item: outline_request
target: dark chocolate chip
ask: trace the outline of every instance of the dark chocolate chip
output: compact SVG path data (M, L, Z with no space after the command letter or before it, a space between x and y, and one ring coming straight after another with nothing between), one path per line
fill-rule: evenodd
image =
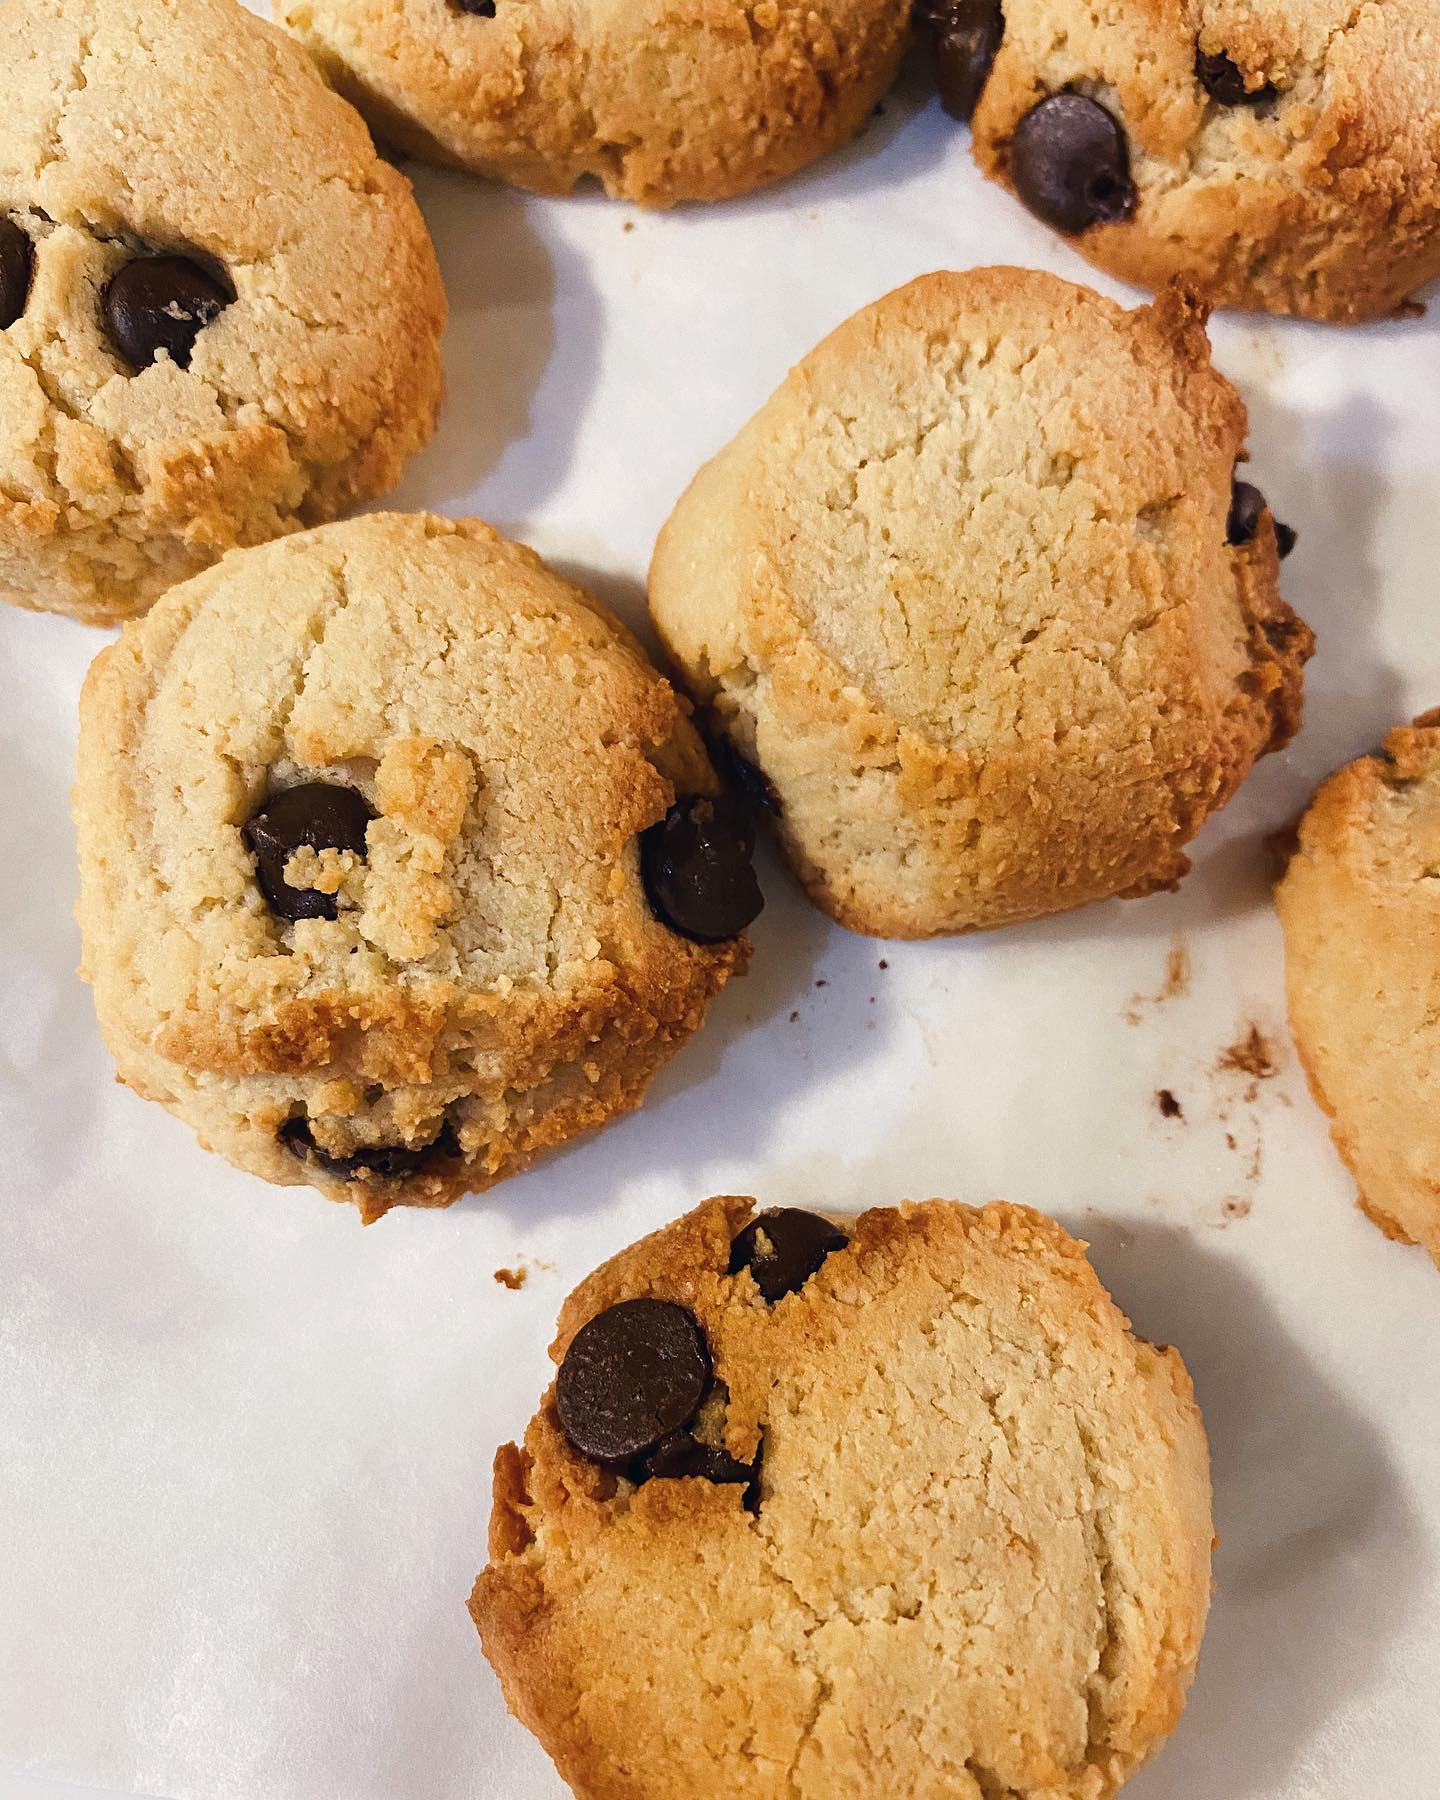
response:
M754 1476L751 1465L740 1462L723 1449L703 1443L686 1430L669 1435L653 1450L641 1459L635 1472L638 1480L700 1478L719 1484L748 1484Z
M1277 521L1274 526L1279 560L1283 561L1293 552L1298 541L1298 534L1295 529L1287 524Z
M1277 89L1267 82L1252 88L1247 86L1244 71L1226 54L1201 52L1197 50L1196 73L1201 84L1216 102L1226 106L1259 105L1275 98Z
M472 16L487 18L493 18L496 14L496 0L451 0L457 10Z
M269 907L279 917L290 922L306 919L335 919L338 911L335 896L318 890L293 887L283 877L289 859L299 848L347 850L362 858L366 852L366 828L375 815L363 796L350 786L316 781L300 784L273 795L243 826L244 841L255 857L258 883Z
M1076 235L1096 224L1122 222L1134 213L1137 197L1130 171L1128 144L1120 124L1107 109L1083 95L1065 92L1046 97L1027 113L1016 128L1011 147L1011 174L1018 197L1037 217L1065 234Z
M429 1162L442 1158L454 1158L463 1153L448 1120L430 1144L421 1146L361 1146L346 1156L328 1152L316 1142L310 1122L306 1117L298 1117L286 1121L280 1128L278 1138L301 1161L314 1164L326 1172L348 1180L363 1179L367 1176L386 1181L402 1180L415 1174Z
M645 1454L691 1421L710 1384L711 1364L707 1343L695 1318L680 1305L653 1299L634 1299L614 1305L594 1317L575 1335L562 1360L556 1382L556 1406L561 1428L575 1451L597 1462L618 1465Z
M763 1298L771 1304L803 1287L830 1254L845 1247L849 1237L826 1218L801 1209L788 1208L762 1212L745 1227L732 1242L728 1273L735 1274L748 1267Z
M1243 546L1253 540L1267 506L1264 495L1253 484L1237 479L1233 482L1231 503L1227 519L1227 541L1233 546ZM1292 553L1298 540L1296 530L1275 520L1274 526L1278 555L1282 561Z
M163 349L180 368L188 367L198 334L233 300L235 295L196 262L180 256L139 257L123 266L108 283L101 298L105 329L122 357L138 371L151 365Z
M764 903L752 865L754 828L739 808L723 800L692 796L675 802L663 819L640 834L640 862L642 879L651 908L661 921L683 936L700 943L714 943L736 936L757 917Z
M1004 15L998 0L953 0L927 10L922 18L934 37L938 88L944 111L962 122L970 123L1004 34Z
M6 330L21 317L29 294L33 265L33 245L27 234L10 219L0 218L0 330Z
M764 811L778 817L782 810L782 803L770 780L756 764L735 747L732 740L717 730L706 742L711 760L733 798L753 813Z

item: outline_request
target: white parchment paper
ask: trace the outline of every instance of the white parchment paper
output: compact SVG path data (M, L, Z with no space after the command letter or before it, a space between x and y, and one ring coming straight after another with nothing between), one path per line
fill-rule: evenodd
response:
M1143 1800L1429 1800L1440 1764L1440 1274L1364 1222L1289 1049L1263 835L1289 819L1322 773L1440 695L1440 315L1352 332L1235 316L1215 323L1216 355L1250 400L1255 478L1301 535L1285 591L1318 631L1305 731L1201 837L1184 890L975 940L911 947L849 938L813 913L772 860L752 975L725 992L705 1031L662 1075L644 1112L450 1212L395 1212L373 1229L306 1189L272 1190L199 1151L185 1128L117 1086L78 979L69 811L76 692L100 635L60 619L0 618L0 857L7 897L0 939L0 1795L51 1800L58 1782L186 1800L555 1800L561 1789L542 1752L506 1714L463 1605L483 1556L491 1455L534 1409L559 1299L599 1259L715 1190L846 1210L908 1196L1007 1197L1052 1210L1080 1235L1140 1329L1185 1351L1211 1428L1220 1545L1212 1622L1192 1703L1169 1748L1129 1791ZM864 301L928 268L1013 260L1106 285L972 169L963 132L902 89L854 149L768 195L720 208L649 217L597 198L539 202L460 178L416 173L453 303L445 421L396 503L478 514L532 543L638 623L650 544L678 491L811 344ZM1220 1065L1255 1027L1274 1055L1269 1079ZM494 1270L525 1266L523 1289L497 1286ZM1173 1091L1184 1118L1161 1116L1159 1088Z

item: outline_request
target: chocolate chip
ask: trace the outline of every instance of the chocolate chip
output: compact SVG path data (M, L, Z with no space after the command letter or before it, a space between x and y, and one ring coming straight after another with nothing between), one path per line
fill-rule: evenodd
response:
M652 909L660 920L681 935L699 943L714 943L737 936L760 912L764 903L751 863L754 846L754 828L733 804L704 797L688 797L675 802L663 819L640 834L641 877Z
M636 1471L637 1479L667 1479L700 1478L719 1484L749 1483L753 1473L751 1465L740 1462L723 1449L705 1444L686 1430L668 1435L655 1449L641 1459Z
M692 1419L710 1384L711 1364L707 1343L696 1319L682 1306L654 1299L634 1299L614 1305L592 1318L574 1337L563 1358L556 1381L556 1406L561 1428L574 1449L591 1460L608 1464L623 1463L649 1452Z
M29 294L33 265L33 245L29 237L11 219L0 219L0 330L6 330L21 317Z
M1196 73L1201 84L1216 101L1225 106L1259 105L1275 98L1277 90L1270 83L1263 83L1253 88L1247 87L1244 71L1225 53L1202 53L1197 48Z
M140 257L124 265L108 283L102 295L102 312L106 330L120 355L138 371L151 365L163 349L180 368L188 367L198 334L233 300L235 295L193 260L177 256Z
M496 14L496 0L451 0L457 10L472 16L487 18L493 18Z
M739 750L727 736L717 730L706 742L712 762L730 794L740 805L753 813L764 811L778 817L782 810L782 803L770 780L759 767Z
M921 21L933 32L939 94L945 111L962 122L970 122L1004 35L1004 16L999 0L955 0L926 10Z
M763 1298L770 1304L802 1288L830 1254L845 1247L850 1238L826 1218L801 1209L787 1208L762 1212L745 1227L732 1242L728 1273L735 1274L748 1267Z
M338 1155L326 1150L316 1142L310 1121L303 1116L285 1121L277 1134L281 1143L301 1161L313 1164L326 1172L348 1180L362 1179L367 1176L386 1181L401 1180L416 1174L423 1166L438 1159L458 1157L462 1152L452 1126L446 1121L431 1144L420 1146L361 1146L347 1155Z
M1075 235L1098 223L1115 223L1131 217L1138 199L1130 171L1128 147L1123 130L1113 115L1097 102L1068 91L1047 97L1030 110L1017 125L1011 145L1011 175L1019 198L1037 217L1065 234Z
M1277 521L1274 526L1276 538L1278 558L1283 561L1288 558L1295 548L1298 541L1298 534L1295 529L1287 524Z
M290 922L306 919L335 919L338 911L335 896L315 889L297 888L285 881L284 872L290 857L300 848L343 850L362 857L366 854L366 828L375 815L363 796L350 786L316 781L300 784L273 795L243 826L243 838L256 859L257 879L268 906L279 917Z
M1227 541L1233 546L1243 546L1253 540L1267 506L1264 495L1253 484L1237 479L1233 482L1231 503L1227 519ZM1276 521L1274 525L1278 555L1282 561L1292 553L1298 540L1298 535L1292 527Z

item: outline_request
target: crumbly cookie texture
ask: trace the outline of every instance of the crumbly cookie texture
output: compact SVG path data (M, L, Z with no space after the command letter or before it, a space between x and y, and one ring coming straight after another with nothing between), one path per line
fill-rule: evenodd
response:
M505 0L462 6L451 0L280 0L276 13L313 51L330 80L363 111L381 135L412 155L465 168L541 193L565 194L583 177L597 177L610 194L650 205L734 197L783 177L855 136L894 76L908 28L908 0L769 0L676 5L650 0L622 8L547 0Z
M1440 272L1440 11L1427 0L1188 0L1185 4L1100 7L1087 0L1003 0L1004 35L974 116L974 154L987 175L1013 186L1012 147L1024 116L1050 95L1076 93L1100 103L1120 125L1128 150L1134 205L1129 217L1095 223L1072 240L1083 255L1110 273L1156 288L1179 274L1214 304L1354 322L1391 313Z
M1330 1120L1333 1141L1358 1183L1362 1208L1390 1237L1423 1246L1440 1265L1440 1129L1434 1102L1440 1090L1440 716L1437 709L1390 733L1380 751L1342 767L1318 790L1299 828L1299 843L1276 893L1284 933L1290 1020L1312 1092Z
M1203 311L1176 290L1136 313L1044 273L993 269L924 276L857 313L807 356L739 435L697 475L661 533L650 572L650 611L676 665L717 725L769 777L783 846L816 904L859 932L909 938L1002 925L1108 897L1172 887L1189 865L1180 848L1233 792L1256 758L1295 730L1310 633L1278 597L1274 522L1259 511L1245 543L1227 541L1233 469L1244 448L1245 406L1210 363Z
M641 888L636 838L681 794L713 794L717 783L682 703L606 609L482 523L378 514L236 553L168 595L97 658L83 690L77 795L84 972L122 1079L187 1121L209 1148L274 1183L308 1182L375 1219L394 1204L442 1205L518 1169L535 1153L639 1104L653 1072L700 1023L711 999L746 956L745 939L695 944L658 922ZM332 915L287 921L267 901L244 830L271 797L320 780L361 796L371 815L360 850L300 846L284 865L284 881L331 897Z
M559 1363L581 1327L614 1303L645 1295L680 1304L700 1323L714 1364L707 1430L737 1459L759 1459L758 1489L694 1478L633 1480L587 1461L566 1440L552 1388L518 1447L498 1452L489 1561L469 1605L513 1712L535 1732L580 1800L662 1800L743 1793L750 1800L857 1800L903 1793L921 1800L1101 1800L1121 1787L1177 1722L1195 1666L1208 1605L1212 1532L1207 1448L1190 1381L1178 1353L1137 1340L1088 1265L1082 1246L1044 1216L1004 1204L978 1210L941 1200L864 1213L803 1286L767 1306L748 1268L729 1275L733 1241L753 1212L750 1200L717 1198L607 1263L566 1302L552 1354Z
M432 246L406 180L377 157L362 120L326 87L299 46L232 0L12 0L0 10L0 65L7 70L6 117L0 124L0 216L25 234L33 265L23 313L0 334L0 597L100 623L131 617L228 550L327 520L354 502L385 492L433 429L441 389L439 339L446 308ZM106 331L105 298L112 279L137 257L157 253L189 257L231 289L234 297L199 334L186 367L167 353L137 370Z

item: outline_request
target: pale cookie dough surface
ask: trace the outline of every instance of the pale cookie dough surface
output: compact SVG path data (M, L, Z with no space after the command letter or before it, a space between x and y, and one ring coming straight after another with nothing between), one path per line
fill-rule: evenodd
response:
M1388 1235L1423 1246L1440 1263L1440 788L1440 712L1431 712L1387 736L1382 751L1345 766L1320 787L1300 825L1298 845L1276 894L1285 936L1290 1021L1315 1097L1329 1117L1334 1143L1357 1181L1363 1208Z
M736 1458L761 1457L757 1510L738 1485L654 1478L635 1486L579 1456L561 1430L552 1387L525 1437L497 1455L489 1566L477 1581L470 1607L512 1709L540 1738L580 1800L879 1800L1100 1800L1124 1783L1176 1723L1196 1662L1209 1599L1211 1530L1208 1458L1202 1423L1180 1354L1134 1338L1072 1238L1042 1215L1002 1204L979 1210L944 1201L866 1212L803 1286L768 1307L748 1269L727 1275L732 1241L753 1212L749 1200L716 1199L618 1255L566 1301L552 1353L558 1363L580 1327L616 1301L652 1296L689 1308L709 1341L724 1444Z
M77 793L84 970L122 1079L182 1117L211 1149L274 1183L312 1183L375 1218L393 1204L445 1204L522 1166L532 1154L638 1104L655 1069L690 1033L747 948L743 938L708 947L683 939L651 914L638 874L637 836L680 794L713 793L716 781L681 703L615 619L529 552L479 523L380 514L238 553L172 593L97 658L84 689ZM358 789L374 811L363 852L298 852L285 879L336 893L335 917L285 922L265 902L242 828L270 795L316 779ZM330 1173L279 1135L299 1124L332 1159L392 1146L421 1153L402 1179Z
M1093 0L1005 0L1003 41L974 117L974 150L986 174L1009 181L1011 139L1026 112L1048 95L1071 91L1097 100L1118 119L1128 143L1137 203L1129 220L1094 225L1072 240L1082 253L1110 273L1156 288L1183 274L1213 303L1345 322L1389 314L1440 272L1440 11L1431 0L1189 0L1175 4L1094 5ZM1263 101L1224 104L1197 77L1197 56L1229 56L1249 93L1274 89Z
M662 532L649 575L652 618L693 693L774 787L782 845L816 903L847 927L908 938L995 926L1174 883L1189 865L1180 847L1233 792L1258 755L1286 740L1296 725L1310 634L1278 597L1276 544L1268 512L1248 544L1226 542L1233 468L1244 446L1245 407L1210 362L1202 315L1177 293L1135 313L1044 273L998 269L924 276L857 313L804 358L746 428L697 475Z
M362 120L328 90L298 46L231 0L12 0L0 9L0 65L8 72L0 141L0 211L33 241L33 277L22 317L0 334L0 595L19 604L106 622L141 612L168 586L205 568L226 551L329 519L351 503L386 491L432 431L440 395L439 336L446 309L432 247L406 179L378 158ZM138 253L188 256L222 275L236 297L198 336L188 369L165 356L136 372L105 332L101 303L108 281Z
M645 0L623 5L613 0L494 0L490 15L464 11L450 0L280 0L276 13L312 49L327 75L387 139L416 156L464 167L542 193L566 193L583 177L597 177L611 194L653 205L733 197L774 181L851 139L893 78L905 40L910 9L904 0L681 0Z

